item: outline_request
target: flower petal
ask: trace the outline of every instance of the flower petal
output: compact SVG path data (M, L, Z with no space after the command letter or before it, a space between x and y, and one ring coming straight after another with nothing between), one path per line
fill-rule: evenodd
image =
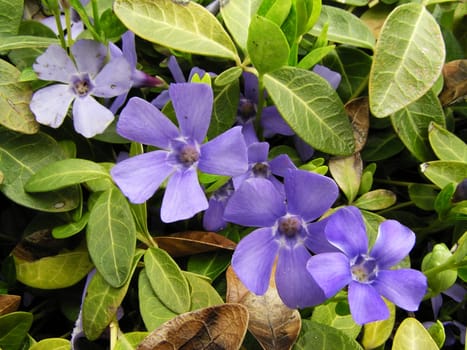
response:
M71 52L74 58L79 72L84 73L89 73L91 77L95 77L102 68L104 64L106 57L107 51L106 47L97 41L85 39L82 39L75 42L71 48Z
M323 290L319 286L307 270L305 265L311 256L307 249L302 244L298 244L292 249L288 246L282 246L279 250L275 279L278 292L285 305L291 308L302 308L316 305L325 301L326 297Z
M264 227L273 226L277 219L286 214L284 201L284 197L279 193L271 182L265 179L257 178L253 178L244 182L233 194L227 204L224 215L224 220L245 226Z
M53 44L49 46L45 52L37 58L36 62L32 67L40 79L44 80L57 81L69 84L71 75L78 73L73 62L61 46Z
M378 275L373 284L376 290L383 296L395 304L404 309L410 311L416 311L427 290L427 280L424 274L419 271L411 269L401 269L397 270L385 270L379 271Z
M95 86L92 92L93 95L107 98L117 96L122 94L128 92L132 84L132 70L128 62L125 57L119 57L109 61L97 75L94 80Z
M213 103L213 92L210 86L202 83L183 83L179 84L171 84L169 87L169 92L182 135L191 138L201 144L206 135L210 123Z
M364 284L354 281L349 284L348 291L348 297L350 309L353 318L356 323L361 325L363 324L380 320L384 320L388 318L390 314L386 304L373 286L368 284Z
M252 121L248 121L242 124L240 123L237 124L242 126L242 133L244 138L247 145L249 145L253 143L259 142L258 137L257 138L255 127Z
M271 228L261 228L252 232L243 238L238 244L232 256L232 267L235 272L244 285L252 292L259 295L263 295L268 289L272 269L279 246L279 242L275 239Z
M245 142L241 133L241 127L235 127L230 129L201 146L200 157L198 167L201 171L212 174L233 176L242 174L248 170L247 150Z
M267 160L269 149L269 144L266 142L254 142L256 143L249 144L247 149L248 153L248 162L251 163L255 163L268 161Z
M369 255L377 260L380 269L387 269L399 263L403 258L409 254L415 243L415 234L407 227L394 220L387 220L380 224L378 230L378 234L374 245Z
M244 96L256 104L258 103L258 79L256 75L252 73L248 72L244 72L243 74L244 84Z
M327 81L335 91L339 85L341 80L341 76L339 73L332 70L324 66L320 65L316 64L318 65L315 65L312 71L317 74L319 75Z
M99 103L92 97L89 95L83 98L76 98L73 104L73 117L74 127L77 132L88 138L92 137L105 131L106 128L110 125L114 118L114 114L108 109Z
M338 189L336 183L328 177L318 174L302 170L289 170L285 177L284 182L287 200L288 212L292 214L300 215L306 222L316 219L327 211L335 201L338 195Z
M177 128L169 119L150 103L138 97L133 97L128 102L121 112L117 126L117 132L128 139L145 144L167 149L170 145L171 140L179 136L179 132Z
M277 134L281 135L290 136L294 135L295 133L285 121L275 106L268 106L263 109L261 120L261 124L263 128L263 135L266 137L271 137Z
M168 68L171 73L173 78L176 83L184 83L187 81L186 80L178 62L175 56L170 56L168 60Z
M306 265L307 270L316 282L324 292L327 298L329 298L333 296L344 287L352 281L349 259L342 253L323 253L311 257L308 261Z
M292 170L297 168L296 167L287 154L280 154L269 162L270 168L272 173L279 176L284 177L286 176L288 168Z
M326 237L325 232L325 228L330 217L326 217L318 221L307 224L307 235L304 243L313 253L317 254L321 253L338 252L342 252L329 242Z
M223 217L226 204L226 201L222 201L211 197L208 202L209 206L204 213L203 220L203 228L208 231L218 231L222 229L226 226L226 222Z
M53 128L57 128L62 124L71 103L75 96L75 95L68 85L60 84L54 84L38 90L33 94L30 104L30 109L34 114L38 122L44 125L47 125Z
M136 68L137 60L135 42L135 34L131 31L129 30L123 34L121 38L122 40L122 49L123 55L127 60L131 67L134 69Z
M368 246L368 239L366 233L366 229L364 224L362 215L358 208L351 206L340 208L330 217L325 228L325 233L327 238L331 244L338 248L350 258L356 257L361 254L367 254Z
M166 163L167 151L155 151L128 158L116 164L110 171L112 178L124 194L133 203L143 203L147 200L154 194L161 184L175 169Z
M200 185L195 167L184 171L176 171L169 180L163 197L161 209L161 220L166 223L168 223L190 218L199 212L208 208L208 202L203 190Z
M165 91L160 92L158 96L151 101L151 105L152 104L156 107L161 110L170 100L170 98L168 90L163 90Z

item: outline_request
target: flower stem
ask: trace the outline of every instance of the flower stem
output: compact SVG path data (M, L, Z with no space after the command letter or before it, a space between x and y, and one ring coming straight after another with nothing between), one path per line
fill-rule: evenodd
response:
M254 124L255 122L255 129L257 132L259 140L262 141L264 140L261 125L261 117L264 106L265 101L264 98L264 84L263 80L264 74L263 76L262 74L258 76L258 100L256 118Z

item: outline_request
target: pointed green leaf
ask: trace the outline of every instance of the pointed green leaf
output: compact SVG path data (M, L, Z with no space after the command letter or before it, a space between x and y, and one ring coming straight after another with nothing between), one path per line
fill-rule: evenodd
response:
M69 340L61 338L47 338L49 339L44 339L35 344L28 349L30 350L70 350L71 348L71 344Z
M152 288L159 299L163 304L175 313L183 313L190 310L191 300L189 286L187 280L178 266L171 256L165 251L159 248L149 248L145 255L144 260L146 268L146 273L151 283Z
M204 7L192 1L184 5L178 4L170 0L141 0L137 1L129 0L115 0L114 5L114 10L117 16L125 25L137 35L151 42L173 49L200 55L221 57L239 61L238 55L234 44L218 20Z
M466 178L467 170L467 163L463 162L451 161L431 161L429 162L425 162L420 165L421 172L432 182L440 188L443 188L447 185L451 183L457 184Z
M0 35L14 35L18 34L19 27L23 16L23 10L24 0L0 0Z
M87 228L87 240L89 253L97 269L111 286L117 288L123 285L128 278L131 270L133 257L135 252L136 238L136 230L134 221L130 207L126 199L118 188L113 187L108 190L100 194L91 210Z
M370 210L380 210L385 209L395 204L397 199L395 194L391 191L382 189L377 189L379 190L374 190L366 193L361 196L356 200L355 200L353 204L361 209Z
M458 161L462 162L467 163L467 147L466 143L462 141L459 137L445 129L436 122L431 125L429 131L428 137L432 148L436 155L440 160L447 161Z
M231 260L231 253L220 250L218 251L194 255L189 258L187 265L187 270L207 277L212 281L225 271L229 265Z
M319 36L326 22L329 25L327 35L329 41L360 47L371 49L373 49L375 43L375 39L371 31L367 25L356 16L349 12L340 8L331 6L323 5L321 11L320 16L317 22L309 32L312 35Z
M432 185L418 184L412 184L408 186L408 191L411 201L413 201L417 207L421 208L421 209L429 211L434 210L434 203L438 192Z
M23 35L21 36L14 36L2 37L2 40L0 42L0 52L2 52L19 49L30 48L45 48L53 44L59 44L59 42L56 38L40 37Z
M184 271L183 273L189 283L191 291L191 305L190 312L202 308L217 305L223 304L224 302L220 295L214 288L211 284L204 279L194 274Z
M438 320L427 329L430 335L440 349L442 348L446 339L446 335L443 324L440 320Z
M283 67L264 76L264 83L267 90L282 116L294 131L306 142L315 148L324 152L335 155L348 155L352 153L354 148L353 132L342 103L336 93L325 80L313 72L293 67Z
M372 69L370 73L369 88L370 108L375 117L385 117L399 110L420 98L431 88L440 75L445 56L444 41L438 24L431 14L420 3L408 3L396 7L387 18L381 31L375 50Z
M430 89L427 93L417 100L391 115L391 119L394 129L407 148L418 160L423 161L433 159L433 154L428 142L428 128L431 122L435 122L441 124L445 124L445 118L443 110L438 98Z
M45 192L60 189L71 185L78 184L88 181L97 179L108 178L110 181L110 176L107 170L100 165L91 161L83 159L66 159L47 165L34 174L28 181L25 186L26 191L31 192Z
M19 311L0 316L0 349L11 350L19 350L32 324L33 320L33 314L28 312Z
M404 319L397 330L394 338L393 343L392 350L411 350L415 349L434 350L438 350L439 348L433 340L428 332L418 320L414 318L410 317L405 319Z
M332 176L345 195L349 203L352 203L356 196L357 196L361 181L363 166L359 152L349 157L335 157L330 159L329 164L329 169Z

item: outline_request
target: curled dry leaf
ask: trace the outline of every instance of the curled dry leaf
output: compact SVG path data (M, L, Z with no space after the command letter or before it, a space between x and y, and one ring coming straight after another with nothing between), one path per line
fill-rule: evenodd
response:
M213 251L220 249L235 250L236 243L225 237L214 232L198 231L187 231L185 232L178 233L168 236L162 236L154 238L159 247L167 251L173 257L185 256L202 253Z
M467 97L467 59L462 59L449 62L444 65L442 72L444 79L444 87L439 97L442 104L444 106L454 103L463 98Z
M355 142L355 151L353 152L358 152L362 150L367 140L368 133L369 127L369 106L368 97L360 97L353 99L345 104L345 109L350 120L353 130Z
M145 338L138 346L135 350L176 350L180 349L189 350L238 350L242 343L247 330L248 320L248 311L243 305L230 303L209 307L182 314L168 321L156 329Z
M270 284L269 288L264 295L260 296L256 295L248 290L239 279L231 267L226 271L227 283L227 302L233 302L242 304L246 306L250 315L249 320L248 328L265 350L284 350L291 349L297 338L300 332L301 326L301 318L298 310L291 309L284 305L278 294L275 284L274 277L274 270L271 276Z
M13 312L17 311L20 304L21 298L20 296L16 295L0 295L0 316L3 315Z

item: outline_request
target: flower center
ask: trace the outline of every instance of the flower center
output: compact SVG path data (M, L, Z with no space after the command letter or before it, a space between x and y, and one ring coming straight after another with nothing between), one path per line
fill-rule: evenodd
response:
M271 175L269 167L270 166L266 163L257 163L252 167L252 171L255 177L267 178Z
M240 98L238 110L238 114L244 123L251 119L256 113L256 107L254 103L249 99L245 98Z
M279 233L286 236L287 237L293 237L300 231L302 227L302 223L301 222L300 217L292 215L288 216L284 216L278 220L278 229Z
M84 97L88 95L92 89L93 85L89 76L86 72L82 74L72 77L72 86L74 93L80 97Z
M186 144L180 148L178 155L178 159L185 167L189 167L198 161L200 156L199 152L195 146L190 144Z
M353 280L358 282L365 283L371 283L376 277L378 273L378 268L375 259L370 257L366 255L360 255L355 258L353 262L351 262L351 272Z

